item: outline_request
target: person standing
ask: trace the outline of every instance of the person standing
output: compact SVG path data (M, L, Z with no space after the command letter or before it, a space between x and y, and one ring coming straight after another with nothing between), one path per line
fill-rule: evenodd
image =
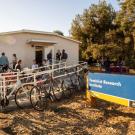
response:
M37 69L38 68L38 64L36 64L36 60L33 60L32 69Z
M2 66L6 65L9 65L9 62L7 57L6 57L4 52L3 52L1 57L0 58L0 65L4 65Z
M120 57L119 58L118 62L119 72L122 73L122 69L125 64L124 63L123 59Z
M50 51L47 55L47 59L49 62L49 64L52 64L52 50L50 50Z
M3 52L0 58L0 64L3 68L2 69L3 71L7 71L9 64L8 58L6 57L4 52Z
M91 65L93 64L93 59L91 55L88 59L88 65L92 66Z
M56 60L58 63L61 59L61 54L60 50L57 50L56 56Z
M105 72L108 73L110 72L110 66L111 62L110 62L109 58L106 58L105 62L104 60L104 64Z
M15 70L17 70L21 71L21 66L22 60L18 60L17 64L15 66Z
M16 54L13 54L13 60L12 61L13 65L13 69L15 69L15 65L17 64L17 58Z
M104 67L104 57L101 57L100 60L100 70L101 72Z
M62 51L61 60L65 62L67 60L68 56L68 55L64 49Z
M45 70L48 70L50 68L49 63L46 59L43 59L42 66L44 67L41 69Z

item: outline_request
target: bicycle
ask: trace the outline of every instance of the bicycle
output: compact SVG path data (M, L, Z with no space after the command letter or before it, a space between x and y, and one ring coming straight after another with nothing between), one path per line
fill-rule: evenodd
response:
M52 102L56 100L60 100L63 94L62 90L59 86L58 80L53 79L52 73L46 73L46 76L44 73L44 77L45 79L42 78L42 80L36 82L36 83L35 87L34 85L30 92L30 101L33 108L38 111L44 111L48 106L49 101Z
M85 89L85 85L86 85L84 74L85 74L85 70L87 67L86 68L87 64L88 63L82 63L80 64L80 63L74 66L69 66L65 68L60 69L59 68L60 72L58 73L62 73L63 72L65 74L62 74L59 76L60 80L60 86L63 90L63 94L65 98L69 98L71 95L75 94L76 91L81 91L79 90ZM57 74L55 78L58 78ZM61 69L63 71L61 72Z
M63 68L56 69L54 70L50 70L50 73L44 73L37 75L36 74L36 79L37 77L39 81L37 81L35 87L34 85L30 92L30 100L31 104L34 109L40 111L44 111L48 106L50 100L51 102L57 100L59 100L63 97L61 96L68 97L75 92L74 91L78 88L77 84L73 80L70 75L75 75L76 72L74 71L71 72L70 70L72 66L70 67L66 67L66 69L65 71L65 67ZM61 76L56 75L56 76L53 74L58 70L62 70L64 69L65 73L64 75L59 75ZM63 76L63 79L60 78ZM56 77L54 77L52 76L54 75ZM76 67L75 65L74 70ZM39 79L40 77L41 79L41 80ZM69 72L68 70L69 68ZM60 71L59 73L61 73ZM57 72L56 73L57 75Z
M23 101L25 98L30 101L27 95L28 95L28 91L31 90L28 88L32 86L33 85L29 83L27 84L23 84L21 81L22 78L21 77L20 73L14 73L14 74L6 76L2 76L1 87L0 86L1 90L0 92L1 102L0 101L2 108L4 108L9 105L9 100L11 100L15 99L15 101L16 105L20 108L23 108ZM21 94L19 93L21 90ZM21 100L22 98L23 96L23 100Z
M78 65L76 66L71 69L70 68L65 70L65 71L67 78L68 79L63 79L61 83L61 86L63 90L64 96L67 98L76 93L77 92L82 91L80 90L85 89L85 85L86 85L84 74L85 72L85 68L81 65L82 66ZM71 71L72 69L72 73Z

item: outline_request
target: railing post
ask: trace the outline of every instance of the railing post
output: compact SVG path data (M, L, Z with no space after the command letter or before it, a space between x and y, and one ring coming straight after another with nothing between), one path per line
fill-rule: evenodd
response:
M54 66L54 64L52 64L52 78L53 78Z
M17 71L17 83L19 80L19 73Z
M5 85L6 81L5 83L6 80L4 75L3 82L3 97L5 100L6 94L6 83Z
M35 72L33 78L34 76L34 87L36 84L36 75Z
M2 98L2 93L1 93L3 89L3 79L4 78L0 79L0 91L1 95L0 93L0 98Z
M88 77L89 79L88 73L85 73L86 83L86 97L87 101L89 101L91 106L96 106L96 98L92 96L92 93L90 89L89 91L89 81Z

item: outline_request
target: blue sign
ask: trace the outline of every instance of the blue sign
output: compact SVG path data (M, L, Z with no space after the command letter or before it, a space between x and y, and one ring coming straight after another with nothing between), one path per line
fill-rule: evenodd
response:
M89 90L90 90L106 94L118 97L127 99L131 100L135 100L135 76L131 75L112 74L100 73L89 73L88 76L88 80Z

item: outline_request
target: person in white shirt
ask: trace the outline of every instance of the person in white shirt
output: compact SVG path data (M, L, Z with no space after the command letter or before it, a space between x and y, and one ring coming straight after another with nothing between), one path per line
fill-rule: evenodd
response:
M37 65L35 60L33 60L32 69L34 69L38 68L38 63Z

